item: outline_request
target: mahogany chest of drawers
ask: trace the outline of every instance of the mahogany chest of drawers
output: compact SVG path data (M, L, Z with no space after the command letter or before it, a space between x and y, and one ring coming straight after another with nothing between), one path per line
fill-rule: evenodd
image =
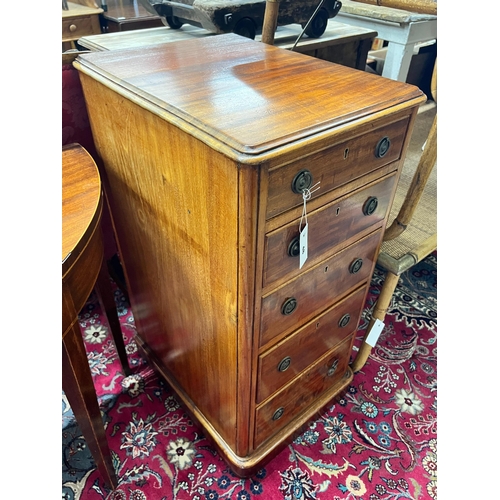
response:
M426 97L415 87L229 34L144 48L84 54L77 59L95 141L108 177L112 215L137 329L137 341L148 358L170 384L237 475L250 475L283 447L314 415L351 382L353 374L349 366L351 349L418 106ZM307 259L301 263L304 244L299 237L307 221Z

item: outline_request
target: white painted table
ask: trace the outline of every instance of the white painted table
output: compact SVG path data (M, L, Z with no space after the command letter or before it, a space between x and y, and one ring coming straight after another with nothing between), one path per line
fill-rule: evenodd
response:
M414 50L415 44L437 39L437 16L433 15L414 13L403 10L367 4L349 0L342 0L342 7L335 19L339 22L350 25L372 29L378 32L377 38L388 41L388 48L382 76L399 81L406 81L407 76Z

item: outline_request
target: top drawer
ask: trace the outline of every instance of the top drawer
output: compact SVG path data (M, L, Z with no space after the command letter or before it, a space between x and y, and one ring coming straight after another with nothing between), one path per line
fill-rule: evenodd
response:
M302 194L303 189L308 188L320 181L321 194L325 193L400 158L401 153L409 121L409 116L399 121L380 127L365 134L346 140L332 147L272 171L269 174L268 200L266 214L266 219L273 217L291 208L298 206L303 203Z

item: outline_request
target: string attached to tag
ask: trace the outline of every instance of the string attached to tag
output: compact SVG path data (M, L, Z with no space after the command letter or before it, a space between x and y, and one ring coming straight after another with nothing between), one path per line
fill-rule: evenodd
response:
M303 209L301 218L299 222L299 242L300 246L299 263L299 269L301 269L308 257L308 232L307 209L307 203L311 198L313 193L320 189L319 182L318 182L309 189L305 188L302 192L303 200ZM303 222L304 226L302 227Z

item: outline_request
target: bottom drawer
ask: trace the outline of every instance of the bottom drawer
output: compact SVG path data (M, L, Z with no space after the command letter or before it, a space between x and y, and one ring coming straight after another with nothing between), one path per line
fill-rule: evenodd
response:
M335 349L328 353L291 383L278 392L275 396L256 410L256 422L254 444L255 448L292 421L292 419L304 410L322 394L337 383L344 375L349 363L352 336L350 336Z

